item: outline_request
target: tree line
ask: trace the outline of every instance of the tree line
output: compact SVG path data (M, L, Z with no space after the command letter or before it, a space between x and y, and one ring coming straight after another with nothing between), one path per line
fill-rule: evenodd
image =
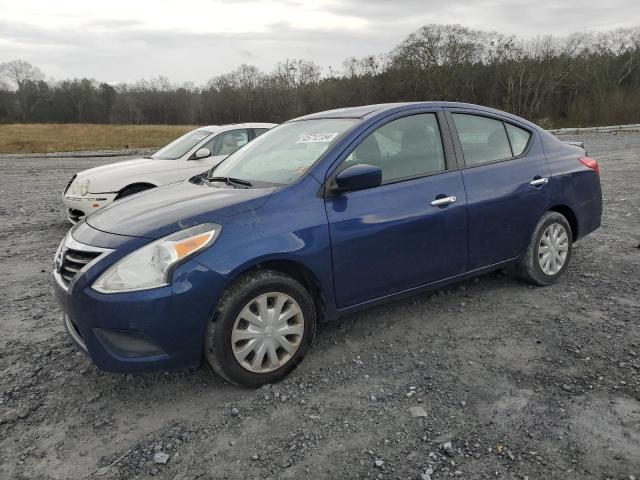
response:
M640 122L640 28L624 29L601 33L583 33L560 37L547 36L524 40L494 32L474 30L463 26L430 24L418 29L387 54L345 59L342 69L325 72L311 60L289 59L277 64L272 72L264 73L254 66L243 64L232 72L215 77L199 87L192 83L174 84L164 77L114 85L90 79L47 80L37 67L21 60L0 64L0 123L27 122L146 124L222 124L246 121L281 122L300 115L333 108L376 103L424 100L443 100L476 103L508 111L532 120L546 127L569 125L581 126Z

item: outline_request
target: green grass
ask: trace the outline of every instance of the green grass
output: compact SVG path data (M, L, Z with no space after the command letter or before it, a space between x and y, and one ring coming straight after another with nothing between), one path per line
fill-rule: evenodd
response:
M185 125L176 126L160 125L107 125L85 124L0 124L0 153L38 153L95 150L111 150L143 148L160 148L184 133L197 127Z

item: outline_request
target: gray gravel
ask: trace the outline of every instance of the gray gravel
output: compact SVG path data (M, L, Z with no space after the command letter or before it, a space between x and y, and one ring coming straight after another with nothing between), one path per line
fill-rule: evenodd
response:
M316 343L298 370L283 383L251 391L228 386L204 367L195 371L126 376L99 372L66 338L52 293L50 270L54 249L67 229L58 196L68 177L77 170L113 161L109 158L72 158L0 157L0 259L4 274L0 280L0 479L79 478L124 479L371 478L627 479L640 474L640 134L582 136L591 155L600 161L605 201L603 228L576 246L571 266L557 286L536 289L497 272L439 291L371 310L320 327Z

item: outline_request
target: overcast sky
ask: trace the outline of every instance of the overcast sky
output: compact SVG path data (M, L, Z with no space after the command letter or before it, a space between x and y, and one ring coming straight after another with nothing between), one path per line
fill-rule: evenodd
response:
M458 23L469 27L529 37L551 33L561 35L576 32L636 26L640 21L640 0L452 0L327 0L220 1L214 0L111 0L103 2L88 0L0 0L0 63L19 58L38 66L48 77L61 78L87 77L110 82L131 81L163 75L176 82L192 81L199 85L217 74L228 72L244 62L269 72L277 62L288 57L311 59L324 68L340 69L344 58L388 52L412 31L427 23Z

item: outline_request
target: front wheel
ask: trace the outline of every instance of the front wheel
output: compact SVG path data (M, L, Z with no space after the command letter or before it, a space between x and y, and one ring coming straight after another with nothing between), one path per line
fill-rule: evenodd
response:
M296 280L278 272L265 270L249 274L236 281L223 295L215 316L208 324L205 340L205 355L212 369L229 382L246 387L256 387L281 380L298 365L308 350L315 332L316 316L313 300L307 289Z
M542 216L535 229L526 252L518 266L518 275L524 280L535 285L545 286L555 283L564 272L568 266L572 251L573 236L571 228L566 218L559 213L551 211Z

